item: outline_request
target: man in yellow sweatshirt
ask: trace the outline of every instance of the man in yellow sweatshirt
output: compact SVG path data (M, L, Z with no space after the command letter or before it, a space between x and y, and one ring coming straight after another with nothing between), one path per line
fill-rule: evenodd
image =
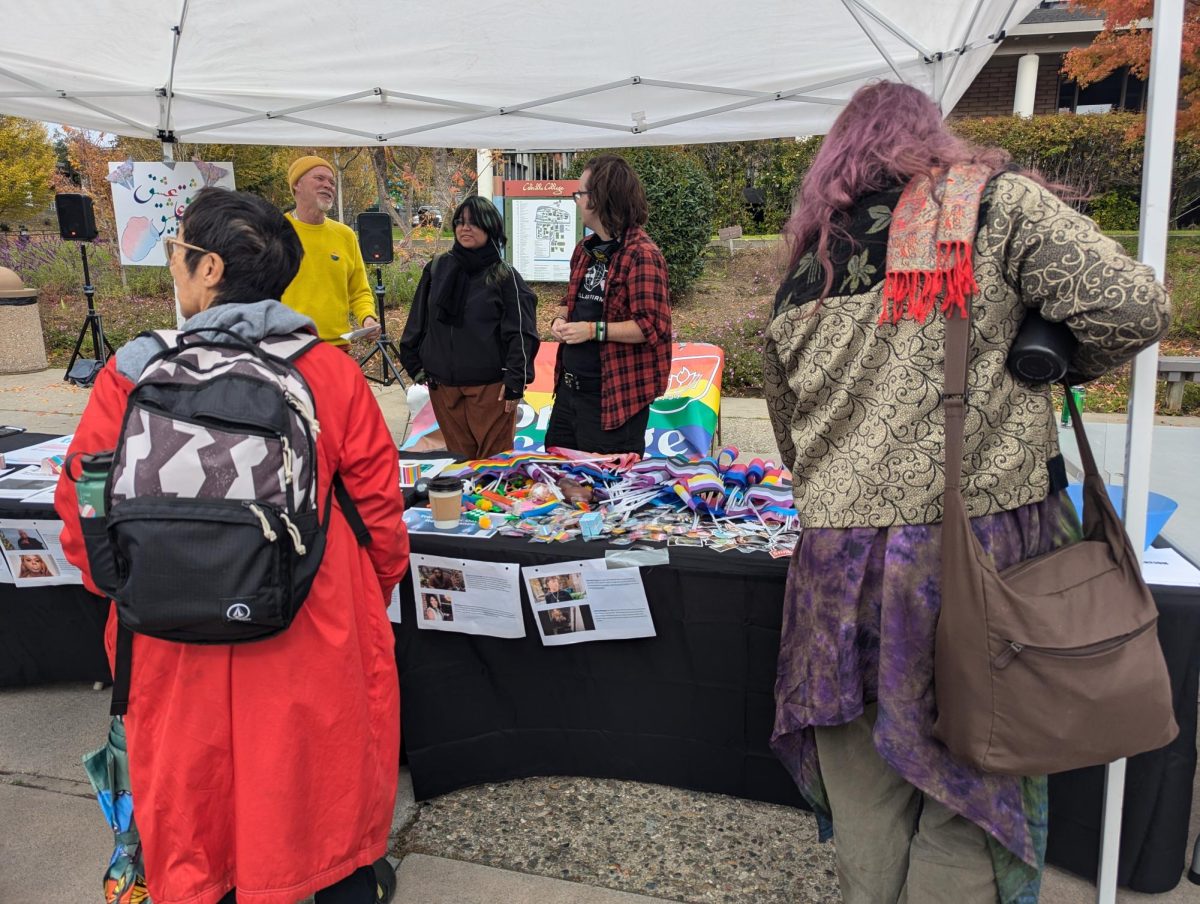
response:
M313 320L322 340L344 347L349 344L340 337L349 329L351 312L362 327L374 327L374 332L369 338L374 339L380 332L374 301L356 236L348 226L325 217L336 195L333 167L322 158L310 155L299 158L289 166L288 181L295 198L295 209L285 214L300 238L304 253L297 275L285 291L281 302Z

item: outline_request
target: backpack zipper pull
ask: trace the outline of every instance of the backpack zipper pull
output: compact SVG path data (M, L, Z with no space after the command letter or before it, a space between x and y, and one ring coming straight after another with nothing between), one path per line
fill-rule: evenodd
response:
M314 414L311 414L295 395L286 390L284 394L287 402L306 422L312 431L314 439L320 432L320 425Z
M298 529L284 513L279 514L284 523L292 540L295 549L298 555L306 555L307 551Z
M283 467L286 481L289 485L292 482L294 469L294 453L286 436L282 436L281 441L283 452Z
M1021 653L1025 645L1015 641L1010 641L1008 644L994 660L993 665L998 669L1002 669L1009 665L1017 655Z
M265 538L270 542L276 542L277 538L276 532L271 528L270 524L265 515L259 507L253 503L244 503L249 510L256 515L260 522Z

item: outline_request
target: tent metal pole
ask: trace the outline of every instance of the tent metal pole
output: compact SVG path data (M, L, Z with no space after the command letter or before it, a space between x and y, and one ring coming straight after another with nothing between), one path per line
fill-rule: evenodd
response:
M543 121L564 123L605 130L626 132L632 134L634 133L634 127L568 117L524 111L505 114L520 118L525 118Z
M851 0L842 0L843 5L857 23L864 34L871 42L879 53L887 63L899 82L907 84L906 80L900 72L894 60L874 34L867 26L863 19L862 15Z
M58 91L36 81L20 75L8 69L0 67L0 75L29 86L40 92L50 92L59 97L104 116L110 117L126 124L140 132L154 137L157 133L153 128L91 103L82 99L77 95L68 92ZM147 96L153 96L154 90L149 90L143 93Z
M491 108L483 105L443 98L439 98L381 88L381 100L385 102L393 98L400 98L433 105L437 105L477 112Z
M294 113L323 108L345 102L382 94L382 89L374 88L334 98L327 99L280 110L259 111L220 102L206 101L186 95L180 95L197 102L246 111L248 115L236 119L202 125L189 130L189 132L203 132L212 129L226 128L262 119L284 119Z
M174 96L173 91L175 71L181 39L187 16L190 0L183 0L179 18L178 24L172 28L172 47L168 74L165 86L166 104L160 131L164 134L171 134L171 113Z
M1152 267L1160 280L1164 279L1169 218L1184 9L1184 0L1156 0L1154 8L1138 252L1138 259ZM1145 545L1158 351L1158 343L1142 351L1134 361L1126 432L1125 479L1123 520L1133 547L1139 554ZM1120 760L1107 766L1106 771L1097 900L1100 904L1115 904L1122 814L1125 785L1126 761Z
M866 0L849 0L849 2L856 6L876 21L895 36L906 43L924 57L932 56L932 52L926 47L877 10Z
M506 105L500 108L500 112L510 113L561 101L608 91L617 88L640 84L641 79L637 76L627 78L592 87L550 96L513 105Z
M1007 10L1001 20L997 29L996 34L1003 33L1006 29L1009 20L1014 10L1018 0L1011 0Z
M945 94L952 80L958 64L962 56L960 50L964 50L967 45L976 21L986 0L977 0L967 26L962 34L962 37L954 49L955 53L953 61L942 85L937 101L939 109L942 105Z
M107 90L85 91L72 91L61 89L39 89L26 91L6 91L0 92L0 99L11 98L15 99L40 97L70 100L80 98L146 97L152 95L155 91L141 90L134 90L112 91Z

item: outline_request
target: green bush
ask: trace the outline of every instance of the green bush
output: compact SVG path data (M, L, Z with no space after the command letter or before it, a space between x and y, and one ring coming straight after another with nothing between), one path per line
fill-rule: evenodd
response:
M383 281L385 289L385 306L389 309L405 307L411 304L425 263L422 259L405 263L397 262L382 268ZM369 281L374 289L375 278L373 269L368 268Z
M1120 192L1111 191L1091 199L1088 204L1088 215L1103 229L1109 231L1120 231L1137 230L1140 212L1137 201Z
M703 254L712 234L715 200L711 183L701 163L692 154L677 148L651 147L611 151L625 158L637 173L645 190L649 207L649 220L645 229L662 251L668 266L671 294L675 295L686 291L703 272ZM580 154L568 174L575 179L581 174L590 155Z
M1059 114L1024 118L1011 116L962 119L951 123L957 133L976 143L1001 147L1008 151L1019 165L1035 169L1052 182L1064 184L1094 201L1113 192L1136 205L1140 199L1144 148L1144 115L1131 113L1111 113L1100 115ZM1180 136L1176 141L1172 190L1171 215L1173 219L1193 213L1200 200L1200 144ZM1106 201L1099 206L1105 215L1112 212Z
M693 340L710 342L722 348L725 354L725 362L722 380L722 394L729 397L761 394L763 383L763 354L764 334L769 321L769 315L748 312L722 324L706 336L695 336Z
M740 225L747 234L777 234L790 215L794 198L800 183L821 144L821 136L802 139L780 139L704 145L694 150L712 179L716 200L716 226L721 227ZM757 189L763 193L763 218L761 223L756 221L743 196L743 190L748 187Z

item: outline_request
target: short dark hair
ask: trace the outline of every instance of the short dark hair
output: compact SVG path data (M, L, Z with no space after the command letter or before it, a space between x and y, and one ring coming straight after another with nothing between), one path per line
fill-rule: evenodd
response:
M197 193L180 220L186 242L220 255L224 263L223 279L216 289L214 304L247 303L280 298L297 273L304 252L295 229L275 206L252 194L208 186ZM202 253L180 248L187 253L184 260L189 272L194 272Z
M590 174L588 185L588 197L602 224L616 238L622 237L628 228L645 225L648 218L648 206L644 190L636 173L625 159L615 154L601 154L589 160L583 171Z

